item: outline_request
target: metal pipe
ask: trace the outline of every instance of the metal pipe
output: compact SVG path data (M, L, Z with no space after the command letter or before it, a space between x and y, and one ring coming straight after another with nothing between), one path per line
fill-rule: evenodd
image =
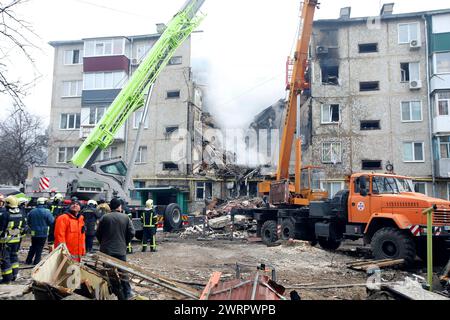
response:
M147 116L153 91L154 85L151 85L149 89L144 108L142 116L140 121L138 130L132 154L130 159L128 159L128 165L126 178L124 182L123 188L125 192L127 191L130 183L133 170L138 152L140 147L139 145L143 130L144 129Z
M431 85L430 84L430 72L429 61L428 26L425 14L421 17L424 21L425 27L425 38L426 60L426 68L427 90L427 100L428 110L429 132L430 153L431 161L432 187L432 191L433 197L437 197L436 192L436 185L435 167L434 161L433 138L433 125L432 121L433 111L433 107L430 101L431 94L430 89Z

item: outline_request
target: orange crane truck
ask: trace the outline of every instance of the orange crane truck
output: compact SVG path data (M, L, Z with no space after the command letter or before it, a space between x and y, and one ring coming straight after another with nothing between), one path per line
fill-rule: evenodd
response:
M366 244L370 244L376 259L404 259L406 264L411 263L418 254L420 258L426 256L426 232L433 232L436 254L436 258L448 259L450 242L450 201L428 197L414 192L411 178L394 174L356 173L349 177L348 190L341 190L329 201L327 193L320 190L320 178L317 174L321 169L311 166L302 168L300 131L297 127L298 98L307 96L309 89L308 52L312 31L314 13L318 4L318 0L304 0L301 14L301 25L295 53L293 59L292 77L288 86L289 98L287 106L276 179L264 181L258 185L259 194L270 197L266 208L250 209L235 209L230 213L250 216L257 221L257 234L267 246L281 239L296 239L319 243L322 248L336 250L344 239L358 240L362 238ZM433 230L426 230L426 217L421 210L435 206L433 218ZM295 179L293 184L289 172L289 164L296 130L295 149Z

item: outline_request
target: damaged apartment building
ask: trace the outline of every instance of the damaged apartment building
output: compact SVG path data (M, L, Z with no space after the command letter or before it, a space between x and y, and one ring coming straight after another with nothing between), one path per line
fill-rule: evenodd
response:
M346 176L356 172L390 172L413 177L417 191L432 196L450 199L450 116L449 112L450 96L450 10L397 14L393 13L394 4L385 4L377 17L351 18L351 7L343 8L338 19L319 20L314 22L311 49L311 100L302 106L302 135L310 138L304 145L304 161L321 166L326 170L326 181L322 181L322 187L328 190L331 196L344 187Z
M195 164L202 161L202 92L194 82L191 70L191 41L189 37L176 52L156 81L150 103L150 109L139 145L139 149L134 165L132 177L135 189L131 195L134 201L144 203L146 199L151 198L158 204L178 203L184 212L198 211L213 194L219 197L226 194L226 187L223 181L218 181L201 174ZM117 36L85 39L72 41L55 41L49 43L55 49L50 128L50 134L48 165L64 166L68 162L93 129L147 53L159 38L163 29L159 28L156 34L137 36ZM116 136L113 145L102 151L97 160L104 160L119 157L129 164L143 110L138 110L126 123Z

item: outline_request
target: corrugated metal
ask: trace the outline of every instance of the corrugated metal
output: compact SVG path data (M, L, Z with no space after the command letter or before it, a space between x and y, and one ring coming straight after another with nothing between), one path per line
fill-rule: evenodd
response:
M128 73L130 61L127 57L123 55L113 56L89 57L85 57L83 61L83 72L91 72L112 71L124 71Z
M246 280L237 279L224 282L219 282L209 293L207 300L281 300L284 298L268 285L269 277L257 274Z

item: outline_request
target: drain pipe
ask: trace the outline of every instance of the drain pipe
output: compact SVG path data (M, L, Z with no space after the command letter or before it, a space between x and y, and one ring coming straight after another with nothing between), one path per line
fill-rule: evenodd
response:
M432 191L433 197L437 197L436 190L436 186L435 163L433 145L433 120L432 122L434 112L432 103L431 102L431 95L430 72L430 66L429 47L428 28L428 24L425 14L423 18L425 24L425 28L426 32L425 31L426 59L427 85L427 103L429 107L428 117L429 121L429 136L431 156L432 183Z
M432 120L433 114L433 106L431 105L430 78L429 54L429 50L428 27L428 23L425 15L423 15L422 18L424 22L425 26L425 38L426 60L426 68L427 90L427 101L428 109L429 131L429 137L431 161L432 185L432 191L433 197L436 197L436 186L435 165L434 161L433 138L433 125Z

